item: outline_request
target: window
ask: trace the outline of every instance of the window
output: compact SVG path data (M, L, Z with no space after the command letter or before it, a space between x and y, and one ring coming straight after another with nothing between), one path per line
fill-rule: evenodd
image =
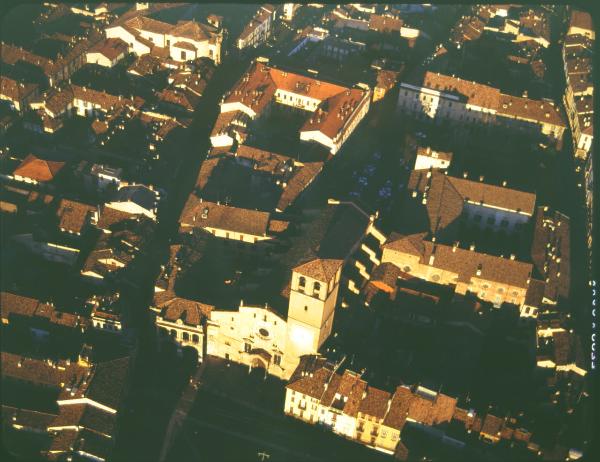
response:
M495 217L493 216L489 216L487 220L487 224L490 224L491 225L495 223Z
M305 312L308 311L308 306L304 306L304 310Z
M229 353L226 353L225 355L225 359L228 360L230 359L230 357Z
M303 276L302 275L299 279L299 287L301 288L305 288L306 284L306 278Z
M274 364L279 366L281 363L281 356L276 354L275 356L274 354Z
M185 51L181 51L181 60L186 60L186 53Z
M230 237L230 233L228 232L224 233L226 234L226 238L229 239Z
M321 288L321 286L319 282L315 282L313 288L313 292L314 294L318 294Z
M244 352L249 353L251 350L251 345L249 343L245 343L244 346Z
M182 337L184 341L189 341L189 334L187 332L183 332Z
M199 336L197 334L193 334L192 337L192 342L196 344L200 343L199 342Z
M244 240L244 237L241 233L240 235L240 239L239 237L240 241L242 241Z
M170 333L171 338L177 338L177 333L173 328L172 330L171 328Z

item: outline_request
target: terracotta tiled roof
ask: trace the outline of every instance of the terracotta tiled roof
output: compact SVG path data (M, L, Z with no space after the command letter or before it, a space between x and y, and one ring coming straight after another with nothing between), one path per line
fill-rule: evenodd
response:
M456 93L463 96L470 105L481 107L494 110L498 109L500 102L500 90L489 86L466 80L433 72L427 71L423 80L423 87L448 93Z
M171 32L174 27L173 25L144 16L137 16L125 22L125 25L136 30L141 30L151 32L158 34L167 34Z
M60 114L67 110L68 106L73 103L73 92L69 86L60 90L51 89L46 97L45 101L45 105L46 109L52 112L55 116Z
M139 75L143 76L155 73L156 72L161 69L161 60L158 58L149 54L143 54L137 58L135 62L128 68L128 72Z
M377 82L376 87L381 88L388 90L394 87L398 80L399 72L395 71L382 69L377 72Z
M107 436L111 436L115 430L116 422L115 415L99 409L88 404L71 404L60 406L58 415L49 423L48 427L52 429L58 429L55 427L69 427L80 426Z
M2 404L1 411L3 421L9 425L17 424L27 429L31 429L45 432L47 428L56 417L55 414L26 409L22 409Z
M463 213L463 209L466 202L523 213L532 216L534 211L536 195L534 194L513 189L446 175L440 170L427 171L421 170L411 171L407 187L409 191L415 191L422 194L426 194L427 201L426 206L431 232L444 229L455 221ZM418 195L414 200L422 200Z
M99 53L112 60L116 59L121 55L125 55L128 51L128 47L127 43L122 40L118 38L108 38L102 42L100 42L90 49L87 53Z
M130 357L123 357L114 360L102 362L94 366L93 374L84 395L89 399L117 410L126 391L131 364Z
M135 217L135 215L106 206L108 205L103 205L100 211L99 218L97 223L97 227L101 229L109 229L114 225L133 218Z
M549 300L557 301L559 297L567 298L570 290L570 221L568 217L558 212L552 212L540 206L537 210L531 254L532 260L542 279L546 281L544 294Z
M59 220L59 228L76 233L81 233L82 229L86 223L90 213L96 210L96 207L76 201L65 199L61 199L58 209L56 213Z
M12 101L21 103L38 88L38 85L33 83L22 83L3 75L0 75L0 94L6 97Z
M269 233L279 233L283 232L287 230L290 224L290 222L289 221L281 220L270 220L269 225L269 230L268 228Z
M355 113L360 103L368 92L364 89L350 88L285 71L272 67L260 62L255 62L244 76L238 82L225 99L225 103L240 102L258 114L262 112L272 99L278 89L316 99L321 102L316 111L309 116L300 131L321 131L330 138L334 138L346 123Z
M271 5L262 5L257 11L251 20L246 25L239 37L238 40L244 40L251 35L254 30L261 24L267 20L272 15L274 11L274 7Z
M47 182L52 181L55 177L65 165L65 162L48 161L39 158L32 154L29 154L17 168L13 173L13 175L17 175L23 177L32 179L41 182Z
M589 13L578 10L572 10L570 20L570 27L576 27L582 29L593 30L593 25L591 16Z
M291 390L315 398L320 399L323 395L326 386L334 375L332 365L327 363L322 359L318 359L314 357L303 357L300 364L294 373L286 387ZM306 367L308 362L314 362L314 364L310 364Z
M68 384L72 381L81 380L86 376L89 371L89 367L73 363L68 364L64 361L57 362L59 367L55 367L46 361L26 357L2 351L1 355L2 363L1 374L5 376L11 377L15 379L44 385L49 387L60 388L62 384Z
M121 106L134 106L135 102L129 99L107 93L102 91L98 91L90 88L73 85L71 87L73 91L74 98L82 101L89 102L100 106L105 112Z
M547 123L562 127L566 127L566 123L565 118L559 106L549 102L502 94L500 98L500 105L498 109L498 114L509 117L515 117L539 123Z
M358 412L362 413L368 416L375 417L378 419L383 419L387 413L389 401L392 396L389 392L368 386L366 390L366 394L359 407Z
M161 315L166 321L175 322L180 319L181 319L183 323L189 326L198 327L202 325L202 320L209 317L210 313L214 308L214 306L178 297L173 294L170 300L165 301L159 306L157 308L161 309ZM166 295L163 299L167 299Z
M503 422L502 419L491 414L487 414L483 422L483 425L481 429L482 434L488 435L499 438L500 436L502 426Z
M393 232L385 243L384 242L383 249L387 248L393 250L417 256L423 255L424 251L424 246L423 242L427 234L426 232L410 235L401 235Z
M322 282L328 283L340 268L343 264L343 260L331 259L322 259L318 258L310 261L294 268L294 271Z
M270 215L268 212L246 209L217 204L212 202L204 201L193 194L190 195L182 213L180 219L181 226L185 227L212 228L252 235L257 236L266 236Z
M402 19L390 16L381 15L375 14L371 14L369 18L369 29L379 32L386 32L391 31L400 32L404 24Z
M175 43L171 46L174 47L184 49L192 51L197 51L197 48L192 44L188 42L183 41L179 41Z
M294 201L305 188L313 181L323 168L325 162L307 162L288 180L287 185L284 189L280 197L277 205L277 209L283 211L294 202Z
M192 21L179 21L170 33L171 36L186 38L200 42L208 40L215 35L216 29L210 25L202 24Z
M188 111L193 111L199 102L200 98L195 94L189 91L176 88L172 89L167 88L162 91L159 95L160 101L171 104L176 105Z

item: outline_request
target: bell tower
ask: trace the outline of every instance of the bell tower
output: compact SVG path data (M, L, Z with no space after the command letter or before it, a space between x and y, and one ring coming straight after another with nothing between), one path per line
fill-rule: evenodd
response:
M292 274L288 312L286 350L286 354L296 357L306 354L315 354L331 333L343 261L334 259L314 259L293 269Z

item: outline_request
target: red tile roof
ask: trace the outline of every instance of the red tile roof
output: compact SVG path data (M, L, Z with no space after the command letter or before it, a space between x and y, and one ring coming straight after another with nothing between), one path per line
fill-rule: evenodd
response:
M237 83L225 99L224 103L240 102L259 115L272 99L278 89L321 101L318 107L307 120L300 131L320 131L333 139L355 113L360 103L368 92L362 89L350 88L294 73L281 70L267 65L261 62L255 62L244 76Z
M315 259L294 268L293 271L298 273L315 279L321 282L329 283L332 278L343 264L343 260L331 259Z
M29 154L17 168L13 173L13 175L17 175L25 178L29 178L41 182L47 182L52 181L55 177L65 165L65 162L48 161L38 158L34 154Z
M500 90L489 86L458 78L433 72L427 71L423 80L423 87L450 93L457 93L466 98L468 104L475 106L491 109L498 109L500 98Z
M99 53L112 60L116 59L121 55L125 55L128 51L128 47L127 43L122 40L118 38L109 38L101 42L100 42L90 49L87 53Z

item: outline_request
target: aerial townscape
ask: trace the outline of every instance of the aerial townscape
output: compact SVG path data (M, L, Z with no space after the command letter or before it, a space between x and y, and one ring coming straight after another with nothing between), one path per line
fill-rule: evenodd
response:
M185 461L556 461L593 460L594 426L592 385L595 365L594 252L593 117L593 15L585 6L527 4L115 3L20 3L2 8L0 31L0 257L2 461L180 462Z

